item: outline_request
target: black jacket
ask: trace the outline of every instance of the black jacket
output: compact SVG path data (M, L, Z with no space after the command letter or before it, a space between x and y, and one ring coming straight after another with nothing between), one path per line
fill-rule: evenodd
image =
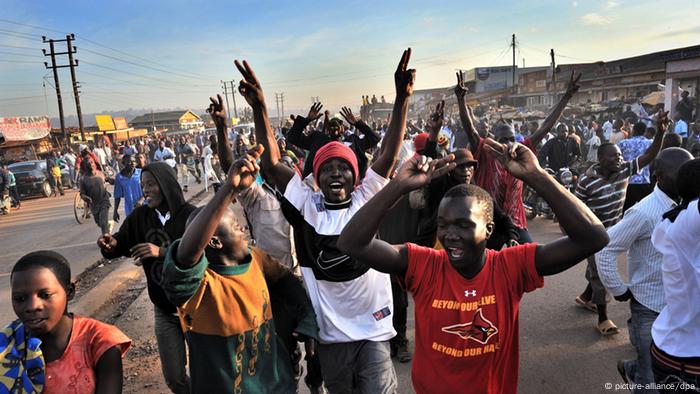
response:
M173 168L164 163L156 162L143 167L143 172L150 172L159 184L163 196L169 207L171 217L164 225L160 222L157 212L146 205L139 206L125 219L118 232L113 235L117 241L117 246L114 251L110 253L103 250L102 255L106 258L111 259L119 257L127 257L131 255L130 249L134 246L141 243L151 243L160 247L167 247L174 241L182 237L188 217L197 208L185 200ZM176 313L176 307L169 301L160 285L162 275L163 259L149 258L142 261L147 280L148 291L151 301L165 312Z

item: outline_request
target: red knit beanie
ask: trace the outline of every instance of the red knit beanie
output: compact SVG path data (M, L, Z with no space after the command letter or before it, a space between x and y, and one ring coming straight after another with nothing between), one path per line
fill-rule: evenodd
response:
M425 148L427 144L429 137L428 133L421 133L417 135L416 136L414 140L414 147L416 152L418 153L422 153L422 152Z
M323 164L332 159L337 158L347 161L352 167L355 185L359 182L359 172L357 159L352 149L340 142L332 141L320 148L316 153L313 163L313 174L317 184L318 184L318 176L319 170Z

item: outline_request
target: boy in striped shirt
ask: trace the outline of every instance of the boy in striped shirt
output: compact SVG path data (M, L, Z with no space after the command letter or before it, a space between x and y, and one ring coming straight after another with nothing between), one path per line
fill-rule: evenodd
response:
M574 194L589 207L607 229L617 223L622 217L627 186L631 176L638 173L655 158L661 147L663 136L668 126L668 113L661 112L658 117L657 124L657 132L651 145L643 154L632 160L624 162L619 147L611 143L603 143L598 150L598 163L588 169L579 181ZM600 333L605 336L619 333L619 329L607 316L607 293L598 275L594 256L589 256L586 274L588 284L583 293L576 298L576 302L587 309L598 313L598 323L597 327Z

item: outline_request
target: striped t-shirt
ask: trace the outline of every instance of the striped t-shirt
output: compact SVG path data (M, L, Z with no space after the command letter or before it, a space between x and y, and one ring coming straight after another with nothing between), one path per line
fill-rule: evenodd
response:
M596 164L589 168L579 181L575 191L575 195L588 206L603 224L605 228L615 225L622 217L627 185L631 176L640 172L639 171L638 159L634 159L623 163L619 171L611 173L608 177L604 177L601 173L600 168L600 164Z

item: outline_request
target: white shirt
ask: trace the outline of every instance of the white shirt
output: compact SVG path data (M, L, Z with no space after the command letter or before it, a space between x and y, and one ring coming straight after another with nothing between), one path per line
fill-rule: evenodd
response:
M63 157L64 159L72 169L75 165L77 158L74 154L70 153L66 153Z
M608 229L608 233L610 240L607 246L596 255L596 262L600 279L607 289L615 296L619 296L623 294L629 289L639 303L657 313L661 311L665 305L662 280L662 255L654 247L651 241L651 237L655 226L661 222L663 214L673 208L677 204L662 191L657 185L651 194L644 198L628 210L621 221ZM618 271L617 255L627 251L627 267L629 283L625 284Z
M301 271L304 283L316 315L321 343L345 343L363 340L382 341L390 339L396 335L393 325L393 299L389 275L372 269L353 279L345 281L333 281L317 279L312 268L300 258ZM314 232L321 236L330 236L339 235L345 226L363 205L388 183L388 179L384 178L369 168L361 184L352 193L349 207L338 209L323 209L323 195L309 187L296 172L285 188L284 197L303 217L304 222L312 227ZM315 258L325 263L322 250ZM340 260L335 266L342 265L344 260ZM297 251L305 246L297 244ZM378 312L382 317L375 317Z
M100 165L102 166L106 165L106 154L103 148L96 147L93 151L93 152L97 157Z
M170 157L174 159L175 155L173 151L169 148L165 147L161 150L159 147L154 154L154 161L162 161L166 160L164 158L169 156Z
M663 288L667 304L652 326L652 337L656 346L667 354L678 357L700 357L700 288L700 215L697 199L689 204L687 209L681 212L673 223L668 220L664 220L656 226L652 237L652 241L657 250L662 253Z
M610 121L606 121L603 125L602 127L604 131L604 138L609 141L613 131L613 125Z
M674 131L675 133L680 135L684 137L687 137L688 131L688 125L684 120L680 119L676 122L676 123Z
M601 144L601 139L595 134L586 142L589 147L587 158L588 163L589 162L598 162L597 153L599 148Z

